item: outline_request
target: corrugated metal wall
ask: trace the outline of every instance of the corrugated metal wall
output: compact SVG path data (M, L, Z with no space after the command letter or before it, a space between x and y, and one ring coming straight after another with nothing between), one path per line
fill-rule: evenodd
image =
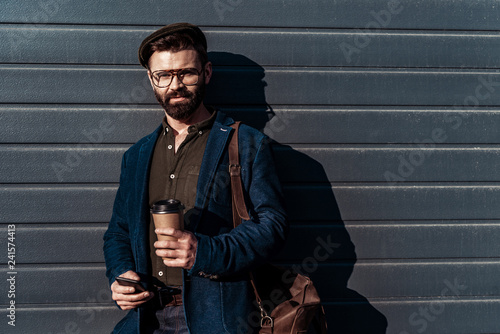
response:
M276 141L275 152L293 220L289 245L276 261L289 264L313 277L324 300L332 333L385 333L398 334L421 333L499 333L500 293L499 226L500 210L499 166L500 84L499 1L378 0L284 1L215 0L207 1L59 0L3 1L0 5L0 160L1 256L0 333L107 333L123 314L112 305L104 273L101 237L106 228L118 179L121 154L133 143L156 127L161 115L143 71L137 63L136 49L144 37L161 25L183 20L200 25L207 35L216 75L207 101L265 131ZM15 300L15 327L8 324L12 310L6 308Z

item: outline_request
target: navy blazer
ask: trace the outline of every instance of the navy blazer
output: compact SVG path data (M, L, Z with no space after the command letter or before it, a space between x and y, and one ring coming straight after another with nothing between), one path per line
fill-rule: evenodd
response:
M257 325L254 301L255 297L249 283L247 272L256 266L270 259L283 245L288 231L281 188L275 169L268 138L260 132L242 124L239 130L239 147L242 178L250 219L233 230L230 182L227 149L234 121L219 111L207 142L198 179L195 209L186 214L188 222L185 228L194 233L198 241L195 263L190 270L183 270L183 300L187 324L191 333L247 333L246 325ZM149 285L147 278L152 274L149 256L149 225L150 221L148 191L150 165L155 143L162 130L161 125L154 132L140 140L125 153L122 160L120 183L115 199L111 221L104 236L104 253L106 264L106 274L111 285L116 277L132 269L145 279L145 287ZM115 328L114 333L140 333L144 315L144 307L132 310Z

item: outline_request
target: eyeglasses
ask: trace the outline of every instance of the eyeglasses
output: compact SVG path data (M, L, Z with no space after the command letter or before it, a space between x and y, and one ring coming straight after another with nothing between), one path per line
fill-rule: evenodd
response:
M172 82L174 76L177 76L178 80L185 86L197 85L199 77L202 71L199 71L195 68L184 68L186 69L172 70L160 70L152 72L153 83L156 87L163 88L169 87Z

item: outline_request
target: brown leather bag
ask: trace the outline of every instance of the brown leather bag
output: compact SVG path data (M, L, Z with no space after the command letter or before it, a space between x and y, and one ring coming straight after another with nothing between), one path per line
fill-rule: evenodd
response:
M251 272L250 279L261 314L261 325L260 334L306 334L311 326L318 333L327 334L327 327L325 314L318 294L310 278L290 270L267 264L255 271L256 280ZM239 164L238 135L239 121L232 125L234 130L229 146L229 167L231 179L231 183L234 229L241 223L241 219L250 220L245 203L241 178L241 168Z

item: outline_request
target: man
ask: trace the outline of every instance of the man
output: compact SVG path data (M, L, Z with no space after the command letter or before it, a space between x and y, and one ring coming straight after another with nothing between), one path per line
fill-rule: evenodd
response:
M207 57L206 38L198 27L185 23L167 25L147 37L139 48L140 64L146 68L155 96L166 113L162 124L151 134L138 141L123 155L119 188L117 192L112 217L104 237L104 253L113 299L122 310L131 310L115 328L114 333L247 333L248 315L254 311L254 295L250 285L248 272L271 257L284 244L287 228L279 181L276 175L267 138L252 128L242 125L239 131L240 161L243 185L250 218L233 230L227 146L231 138L233 119L203 104L205 88L212 76L212 66ZM185 230L176 230L171 228L155 229L149 213L150 206L156 201L170 198L179 199L185 206ZM118 276L138 280L147 291L136 285L127 286L115 281ZM157 241L157 234L175 237L178 241Z

